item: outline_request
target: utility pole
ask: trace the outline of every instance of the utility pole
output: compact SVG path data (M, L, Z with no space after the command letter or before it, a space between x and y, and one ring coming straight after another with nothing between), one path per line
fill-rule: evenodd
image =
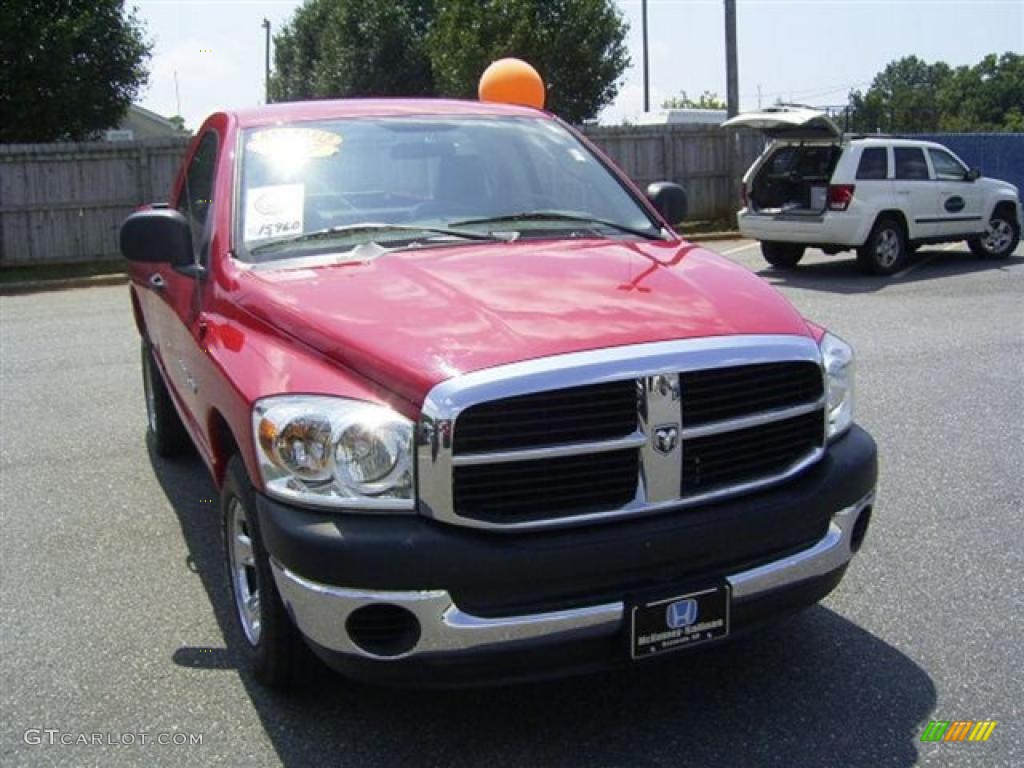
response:
M737 115L739 111L739 98L736 31L736 0L724 0L725 32L727 91L727 117L731 118ZM727 166L729 174L730 188L735 188L741 176L739 150L739 137L734 130L727 138Z
M271 102L270 93L270 46L271 24L269 20L264 18L261 25L265 31L265 103L268 104Z
M643 108L645 113L650 110L649 95L649 66L648 43L648 31L647 0L642 0L641 8L642 14L642 40L643 62L643 92L644 106Z
M727 115L731 118L738 114L739 104L737 51L736 30L736 0L724 0L725 10L725 36L727 87Z

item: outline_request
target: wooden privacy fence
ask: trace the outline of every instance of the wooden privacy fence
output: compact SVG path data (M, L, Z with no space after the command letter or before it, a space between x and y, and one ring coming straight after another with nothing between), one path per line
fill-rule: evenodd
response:
M744 172L765 147L765 141L760 131L727 131L715 125L676 124L644 126L586 126L583 132L608 155L642 189L654 181L672 181L680 184L687 190L689 201L689 220L728 218L739 209L739 183ZM735 151L735 158L730 166L730 150Z
M139 204L166 200L188 138L115 142L0 145L0 267L106 260L118 258L118 228L125 217ZM689 194L690 219L728 218L738 207L738 178L763 148L761 137L748 131L729 134L716 126L695 125L587 127L584 131L642 188L654 181L668 180L682 184ZM729 151L734 140L737 157L730 168Z
M175 138L120 142L34 144L0 144L0 267L91 261L118 258L118 229L124 218L139 204L157 201L166 201L188 140Z

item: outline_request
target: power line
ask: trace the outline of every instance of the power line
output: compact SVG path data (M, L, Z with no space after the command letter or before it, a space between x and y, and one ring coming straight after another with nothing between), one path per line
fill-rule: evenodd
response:
M840 91L852 89L870 85L872 81L862 81L849 84L845 84L839 85L825 89L823 86L819 86L803 89L788 89L775 92L763 92L765 91L743 93L743 98L748 99L752 99L757 97L768 98L775 96L794 96L799 95L806 98L812 98Z

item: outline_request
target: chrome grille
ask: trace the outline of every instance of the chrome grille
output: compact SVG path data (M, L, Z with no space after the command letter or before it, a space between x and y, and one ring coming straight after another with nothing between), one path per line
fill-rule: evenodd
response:
M824 449L824 395L819 353L813 340L796 337L753 336L658 343L558 356L466 374L438 385L425 402L417 448L420 509L423 514L454 524L503 530L553 527L676 509L763 487L791 476L820 458Z

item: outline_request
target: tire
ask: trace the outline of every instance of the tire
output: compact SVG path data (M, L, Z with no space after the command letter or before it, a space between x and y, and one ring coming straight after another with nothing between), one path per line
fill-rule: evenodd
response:
M240 639L238 644L250 670L259 681L273 688L288 688L298 682L309 664L311 653L287 612L276 586L269 560L261 535L252 486L241 457L236 455L229 461L221 494L222 537L232 613L237 623Z
M187 452L192 448L191 439L182 423L153 355L152 346L144 339L141 346L141 359L143 379L143 385L147 417L147 440L157 455L166 458L177 456Z
M985 234L978 237L970 238L967 242L970 249L974 254L982 258L997 259L1008 258L1016 248L1020 241L1021 233L1020 223L1010 214L1005 210L997 209L990 220Z
M773 242L761 242L761 249L764 259L772 266L779 269L792 269L798 264L805 252L805 246L796 244Z
M903 226L897 219L886 216L878 219L865 243L857 249L857 263L864 273L877 275L890 275L902 269L909 255Z

